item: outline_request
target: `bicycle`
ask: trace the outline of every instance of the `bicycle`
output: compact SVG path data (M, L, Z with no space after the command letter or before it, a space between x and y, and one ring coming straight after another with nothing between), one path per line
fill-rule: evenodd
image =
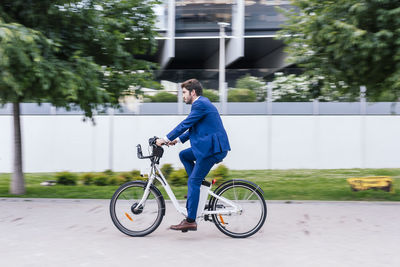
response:
M172 203L176 210L183 215L187 217L187 212L186 208L180 205L159 167L159 163L164 153L164 149L156 145L157 136L149 139L149 146L153 152L148 156L143 156L141 145L137 145L137 155L139 159L150 159L151 163L151 168L147 181L134 181L128 182L120 186L115 192L110 202L110 212L113 223L124 234L135 237L145 236L156 230L161 223L166 210L164 197L158 188L154 184L155 180L158 180L164 188ZM211 187L215 182L215 178L212 183L203 180L200 190L200 196L197 214L197 221L201 220L213 222L220 231L226 235L235 238L245 238L254 234L260 230L266 220L267 214L267 206L263 196L265 194L260 187L254 183L249 181L236 179L227 181L218 186L215 191L211 191Z

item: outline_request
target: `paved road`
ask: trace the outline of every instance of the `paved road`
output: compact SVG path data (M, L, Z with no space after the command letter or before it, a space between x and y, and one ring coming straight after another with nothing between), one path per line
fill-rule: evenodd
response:
M149 236L141 238L131 238L120 233L111 222L108 211L108 200L88 200L24 199L0 198L0 266L36 266L40 267L53 266L188 266L275 266L361 267L400 266L400 203L352 202L268 202L268 219L262 230L254 236L247 239L232 239L220 233L214 225L208 222L200 222L198 232L181 233L167 230L168 226L181 221L181 216L167 202L167 214L159 228Z

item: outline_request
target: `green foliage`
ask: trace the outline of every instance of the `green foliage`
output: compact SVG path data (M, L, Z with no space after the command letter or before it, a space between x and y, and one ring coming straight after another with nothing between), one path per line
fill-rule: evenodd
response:
M58 61L53 58L46 58L45 54L55 53L57 48L53 41L49 39L42 33L23 26L16 23L6 24L0 20L0 54L1 58L0 63L0 103L4 104L8 102L18 103L24 100L40 100L45 98L46 94L51 93L50 88L56 91L61 89L55 84L53 89L52 82L53 76L60 66ZM64 74L60 73L60 79L66 78Z
M114 172L112 170L108 169L104 171L103 174L108 175L106 176L110 176L114 175Z
M109 176L103 173L100 173L94 177L93 184L99 186L105 186L109 184L109 180L114 176Z
M177 102L177 95L171 93L165 92L160 92L155 95L150 97L153 103L154 102Z
M203 89L203 96L207 97L211 102L218 102L219 100L219 98L218 91L210 89Z
M256 93L249 89L230 89L228 92L228 102L255 102L256 100Z
M130 86L138 89L154 85L152 72L157 66L152 63L137 59L137 55L150 54L155 52L157 42L154 38L157 34L154 27L156 17L152 8L158 1L125 1L103 0L73 1L45 1L3 0L0 4L0 105L11 102L16 106L23 102L32 102L37 103L48 102L57 107L72 108L79 108L84 111L85 116L91 118L94 110L119 105L119 99L129 92ZM20 190L23 181L22 166L22 157L18 146L20 135L16 125L15 160L17 167L12 186ZM17 109L15 117L20 115Z
M112 170L108 169L104 171L104 172L96 174L93 180L93 184L99 186L105 186L110 184L115 185L117 185L119 180L120 180Z
M69 172L59 172L61 173L57 173L56 176L57 184L64 185L76 185L78 177L76 174Z
M161 167L161 171L167 180L170 176L170 174L174 171L174 167L173 169L172 164L165 164Z
M96 174L92 173L83 173L79 178L79 179L82 183L84 185L92 185L94 182L94 180L96 176Z
M174 186L180 186L187 185L188 176L185 169L181 168L182 169L175 170L171 173L169 179L169 183Z
M127 182L126 177L122 175L117 175L119 176L114 176L108 177L107 184L108 185L118 185L118 186L123 184Z
M256 95L257 102L258 101L264 101L266 97L267 93L267 86L265 80L264 82L262 78L255 77L248 74L236 80L236 88L247 89L252 90Z
M337 200L346 201L350 200L355 201L400 201L400 169L350 169L320 170L306 169L284 170L230 170L230 178L250 180L261 187L265 193L264 197L268 200ZM73 186L41 186L40 183L45 181L54 179L55 173L26 173L26 193L19 197L28 198L65 198L88 199L110 199L115 191L117 186L85 186L81 185ZM371 190L355 192L351 191L350 187L345 178L354 177L363 177L365 176L391 176L394 180L394 193ZM16 197L9 194L9 185L11 178L11 174L6 174L2 173L0 176L0 197ZM178 199L182 199L187 192L186 186L172 187L172 189ZM166 199L169 198L163 189L159 187Z
M225 165L221 164L219 166L212 171L212 176L216 178L216 177L227 178L229 177L229 170Z
M221 184L227 180L228 180L229 176L229 170L225 165L221 164L211 172L211 176L212 178L217 180L216 184L217 186Z
M124 183L135 180L143 180L143 179L140 175L140 171L136 170L129 172L115 173L111 170L107 170L101 173L83 173L80 177L80 181L85 185L96 185L100 186L111 185L121 185Z
M115 181L119 180L124 182L122 183L128 182L134 180L132 174L129 172L124 172L122 173L121 173L117 175L112 176L110 179L110 183L111 181L111 180L115 180Z
M295 0L291 3L297 8L290 11L283 11L288 18L279 37L284 40L287 45L286 51L290 54L290 61L305 68L305 74L309 76L320 76L325 77L324 83L333 83L344 93L348 93L355 97L359 95L359 86L364 84L367 88L367 96L370 100L378 100L384 94L386 98L390 97L392 101L399 99L400 93L400 53L400 2L391 0L347 0L333 1Z
M140 171L136 170L134 170L130 172L124 172L117 175L120 179L118 180L124 180L122 181L127 182L135 180L143 180L143 179L140 175Z
M84 110L86 116L91 117L93 110L109 105L118 105L118 100L132 84L137 90L144 86L151 86L152 75L151 70L155 68L154 64L142 60L136 59L136 55L155 52L156 44L154 26L156 17L152 8L156 1L134 1L92 0L81 2L45 1L4 0L0 5L0 99L1 103L14 102L49 102L58 107L70 108L76 106Z
M132 170L130 173L133 179L140 179L141 177L141 172L138 170Z
M343 88L348 88L343 83L341 89L334 84L324 82L324 77L318 76L299 75L299 76L293 74L287 75L282 75L284 74L276 71L274 80L272 82L272 100L278 102L303 102L310 101L317 99L320 101L355 101L355 97L349 94L342 92Z

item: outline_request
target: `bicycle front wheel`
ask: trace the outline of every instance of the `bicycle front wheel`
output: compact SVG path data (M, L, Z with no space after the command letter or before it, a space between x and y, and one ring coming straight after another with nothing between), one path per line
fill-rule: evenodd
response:
M149 194L144 204L139 207L137 207L144 194L147 183L142 181L133 181L121 185L114 194L110 203L110 212L113 223L120 231L127 235L136 237L148 235L158 228L161 222L165 213L165 203L162 195L158 189L154 186L151 186Z
M255 184L251 182L243 180L232 180L226 182L216 189L215 193L220 196L234 203L241 211L237 213L225 214L223 212L232 207L222 200L213 197L210 201L210 210L217 211L221 211L221 214L213 214L212 217L213 221L218 229L223 233L231 237L238 238L243 238L251 236L260 230L266 220L267 214L267 207L264 199L262 190Z

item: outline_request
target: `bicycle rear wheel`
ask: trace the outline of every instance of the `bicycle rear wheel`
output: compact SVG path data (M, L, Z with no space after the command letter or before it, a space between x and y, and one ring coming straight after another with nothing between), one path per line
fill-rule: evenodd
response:
M148 235L158 228L165 214L165 204L163 196L157 188L152 185L148 196L145 202L141 207L137 207L144 193L147 183L142 181L133 181L124 184L116 190L112 198L110 204L110 215L115 226L122 232L127 235L136 237Z
M213 221L218 229L223 233L231 237L238 238L245 238L254 234L260 230L266 220L267 214L267 207L264 199L262 190L255 184L251 182L243 180L230 180L223 184L214 191L219 196L223 197L233 202L240 207L241 211L242 212L229 214L213 214L212 217ZM210 198L209 210L218 211L223 211L230 207L227 204L216 198Z

